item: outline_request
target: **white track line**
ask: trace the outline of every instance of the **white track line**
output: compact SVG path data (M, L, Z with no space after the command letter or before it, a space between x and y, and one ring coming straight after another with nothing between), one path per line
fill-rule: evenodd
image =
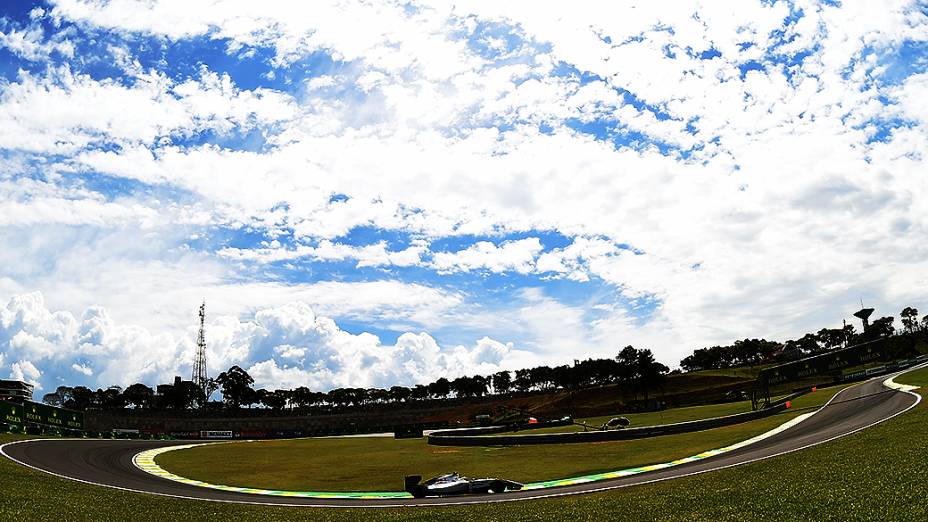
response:
M181 499L233 504L287 507L348 508L361 508L374 509L385 508L457 506L492 503L513 502L561 497L607 491L692 476L751 463L791 453L826 443L871 427L911 410L921 402L922 396L911 391L898 390L914 396L916 400L912 405L890 416L844 434L778 453L745 461L671 477L659 478L632 484L621 484L573 492L554 492L525 497L507 498L495 498L480 500L445 502L439 504L421 503L406 503L399 505L378 505L367 503L360 503L352 505L255 502L257 501L212 499L146 491L89 481L63 475L36 467L12 457L4 451L7 446L38 440L68 440L66 439L31 439L6 443L0 446L0 454L13 461L34 470L58 477L82 483L124 491ZM907 372L926 367L928 362L893 374L890 379ZM839 395L855 385L840 391L816 412L820 412Z

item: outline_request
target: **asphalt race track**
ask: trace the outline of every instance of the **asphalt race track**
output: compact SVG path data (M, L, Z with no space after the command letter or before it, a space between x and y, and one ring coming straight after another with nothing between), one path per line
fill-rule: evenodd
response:
M918 403L919 397L913 393L894 390L883 386L885 376L842 390L832 401L806 420L766 439L730 452L666 469L616 479L548 489L475 496L417 499L403 498L367 500L353 499L290 498L221 491L187 485L153 476L138 469L132 463L133 456L142 451L168 445L187 444L191 441L152 441L64 439L25 441L5 445L2 449L5 456L21 464L58 476L88 483L120 489L167 496L223 502L256 504L343 507L372 507L465 504L509 501L562 496L606 490L670 479L726 468L799 450L859 431L903 412ZM403 477L397 475L397 490L401 489Z

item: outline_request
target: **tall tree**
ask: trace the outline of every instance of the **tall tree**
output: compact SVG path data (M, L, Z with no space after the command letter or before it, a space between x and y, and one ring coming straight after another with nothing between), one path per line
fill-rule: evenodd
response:
M43 396L43 403L59 407L73 407L73 403L72 399L73 395L73 388L66 386L59 386L54 393L52 392Z
M447 378L441 377L434 382L428 385L429 394L434 397L438 398L442 398L446 397L451 393L450 384Z
M513 385L520 391L525 392L531 389L534 383L532 382L530 369L520 369L515 371L515 378L513 381Z
M94 392L88 388L83 386L77 386L71 389L71 396L65 402L65 407L71 409L84 411L93 404Z
M638 374L638 350L631 345L627 345L619 353L616 358L618 365L617 374L619 378L621 391L624 398L629 390L636 390L635 382ZM637 397L637 391L635 391L635 397Z
M650 349L643 349L638 351L636 363L638 378L638 386L644 394L645 400L648 400L648 391L652 389L661 388L663 381L663 375L670 370L664 365L656 361Z
M906 306L900 314L902 325L906 332L915 332L918 328L918 312L916 308Z
M895 331L893 324L894 320L893 316L887 316L873 321L867 331L870 338L888 337L893 335Z
M512 384L510 371L501 371L492 375L492 383L495 394L506 394L510 389Z
M230 368L226 371L219 374L216 378L217 383L227 404L236 409L245 403L245 399L250 399L254 391L251 387L255 380L243 369L236 365Z

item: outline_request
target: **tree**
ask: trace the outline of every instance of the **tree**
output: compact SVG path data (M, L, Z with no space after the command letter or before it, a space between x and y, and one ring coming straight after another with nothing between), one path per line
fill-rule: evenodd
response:
M342 407L347 406L351 401L351 394L349 389L343 388L336 388L326 393L326 400L330 403Z
M510 371L501 371L492 375L492 383L495 394L506 394L511 388L512 383Z
M616 358L622 369L622 379L629 380L633 378L635 374L635 370L638 360L638 350L632 346L628 345L620 351Z
M650 349L638 350L636 364L638 376L638 387L643 391L646 401L648 398L648 391L662 386L663 380L663 375L669 371L669 368L655 360L653 354Z
M315 395L310 389L304 386L295 388L291 392L291 404L297 407L298 409L303 410L307 409L314 403Z
M424 400L428 398L430 392L428 386L420 384L417 384L410 392L410 398L413 400Z
M154 397L154 390L151 388L141 383L136 383L126 388L123 392L123 397L126 403L134 406L139 409L150 408L152 405Z
M616 358L618 365L617 374L619 377L623 398L630 389L634 389L635 380L638 374L638 350L632 346L628 345L620 351ZM637 391L635 395L637 398Z
M66 408L83 411L90 407L93 403L94 392L88 388L83 386L78 386L71 389L71 393L70 398L66 399L64 404Z
M539 389L550 389L554 384L554 375L552 369L547 366L540 366L529 369L529 378L533 386Z
M267 408L274 410L276 412L283 410L286 405L286 393L282 390L272 391L268 391L264 389L260 389L256 393L259 402Z
M428 385L429 394L434 397L441 398L447 397L451 392L449 380L443 377Z
M470 389L470 378L465 376L461 376L450 381L449 385L452 392L454 392L456 397L461 398L467 396L471 396Z
M575 388L577 385L576 378L576 372L573 371L573 368L567 365L561 365L552 368L554 383L556 387L567 389Z
M922 318L921 325L921 329L927 331L928 331L928 315L926 315Z
M43 403L58 407L71 407L67 405L72 402L73 392L73 388L65 386L59 386L56 391L43 396Z
M916 308L906 306L900 314L902 325L906 332L910 333L915 332L918 328L918 318L917 316L918 312Z
M819 353L822 351L817 337L815 334L807 333L797 341L799 347L805 355L814 355Z
M402 386L394 386L389 389L389 396L392 401L397 403L402 402L406 402L409 398L411 394L411 390L409 388Z
M191 381L182 381L178 380L177 384L159 386L160 400L161 406L165 408L179 409L189 409L199 400L202 395L202 391L196 384Z
M870 326L867 332L871 339L875 338L888 337L893 335L895 331L893 324L894 320L893 316L887 316L873 321Z
M255 392L251 387L255 380L243 369L236 365L230 368L216 377L216 383L218 384L224 399L231 407L237 409L242 405L246 404L245 399L252 399L251 395Z
M54 392L50 392L52 393L45 394L42 399L42 402L49 405L57 407L63 407L63 402L58 394Z
M531 377L530 369L520 369L515 371L515 378L513 382L514 386L520 391L525 392L532 388L533 383Z
M367 390L367 397L369 402L380 403L387 403L390 399L390 395L389 391L383 389L376 388Z
M752 366L757 364L761 364L773 358L773 356L782 346L778 343L762 339L744 339L736 342L729 348L734 357L731 364L740 366L747 365Z
M450 381L450 387L455 393L457 397L479 397L484 395L487 390L487 382L486 378L479 376L469 377L463 376Z

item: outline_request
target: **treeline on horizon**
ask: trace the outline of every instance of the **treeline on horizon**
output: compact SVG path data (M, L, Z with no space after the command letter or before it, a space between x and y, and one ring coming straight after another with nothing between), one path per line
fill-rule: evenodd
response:
M625 346L615 358L578 360L572 365L545 366L449 379L442 377L431 383L411 387L395 386L388 388L338 388L325 392L315 392L304 386L272 391L252 388L254 380L244 369L234 366L210 380L206 393L190 381L181 381L152 388L140 382L124 388L113 386L95 391L83 386L61 386L43 397L43 403L78 410L120 411L127 408L150 410L183 410L199 407L234 410L256 406L279 412L287 409L305 412L311 409L335 411L349 407L409 403L440 400L481 398L488 395L539 392L616 384L624 396L648 398L649 392L663 390L665 377L671 370L656 360L651 350ZM679 364L685 372L777 363L819 354L896 334L893 316L875 319L865 332L857 333L851 324L837 329L826 328L783 343L761 339L743 339L728 345L696 349ZM919 323L916 308L906 307L901 311L902 333L928 332L928 314ZM222 402L207 402L206 398L216 391L221 392Z

